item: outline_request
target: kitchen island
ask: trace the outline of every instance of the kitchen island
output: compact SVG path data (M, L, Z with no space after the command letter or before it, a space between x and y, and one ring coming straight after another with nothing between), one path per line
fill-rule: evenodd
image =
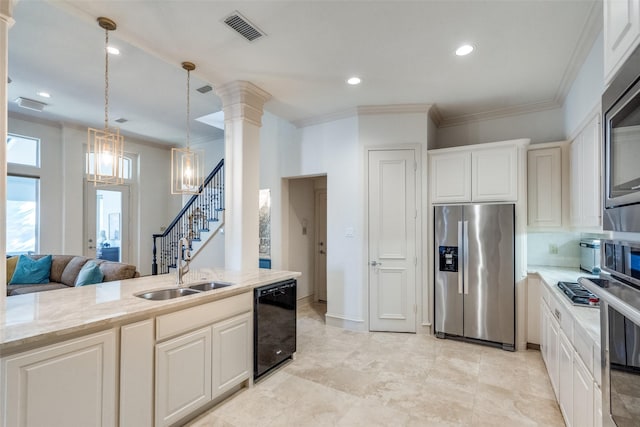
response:
M297 277L300 273L262 269L247 273L220 270L204 269L187 274L184 286L205 281L227 282L230 286L167 300L156 301L139 298L136 294L156 289L176 287L175 275L150 276L102 284L8 297L0 310L0 394L2 406L1 426L44 425L173 425L195 416L238 388L249 385L252 371L252 288Z

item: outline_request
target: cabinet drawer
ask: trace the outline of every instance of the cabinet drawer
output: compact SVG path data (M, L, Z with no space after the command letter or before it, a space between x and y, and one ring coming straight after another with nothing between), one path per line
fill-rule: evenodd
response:
M576 350L582 361L591 375L593 376L593 348L594 346L592 341L576 320L574 327L574 336L573 343Z
M573 343L573 318L567 310L555 297L550 295L549 306L550 304L551 313L554 318L556 318L561 328L569 340Z
M248 292L238 295L192 307L187 309L156 317L156 340L160 341L178 335L203 326L209 325L214 323L251 310L252 298L252 292Z
M540 295L542 300L548 305L549 305L549 297L550 299L549 291L547 286L541 284L540 289Z

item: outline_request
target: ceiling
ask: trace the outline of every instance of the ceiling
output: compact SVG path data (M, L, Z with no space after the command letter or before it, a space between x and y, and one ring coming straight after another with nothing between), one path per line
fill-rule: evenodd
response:
M248 80L273 95L265 109L300 126L323 117L365 105L436 104L441 126L507 114L560 107L577 72L603 25L600 0L462 0L418 1L385 0L209 1L196 0L76 1L19 0L14 9L15 24L9 32L9 110L84 126L102 126L104 119L104 31L96 23L97 16L111 17L119 27L110 34L110 43L120 48L120 56L110 56L109 122L122 117L129 121L119 125L123 133L161 143L183 145L186 133L186 73L179 64L189 60L198 65L191 78L191 118L220 111L221 101L214 93L216 86L236 80ZM223 19L236 9L267 35L250 43L224 24ZM220 138L221 130L192 121L192 143ZM18 95L50 104L40 114L19 108L13 101ZM453 52L462 43L472 43L476 48L472 54L458 58ZM344 80L357 74L363 81L359 86L348 86ZM203 95L194 90L209 83L215 89ZM43 89L53 95L48 101L35 94Z

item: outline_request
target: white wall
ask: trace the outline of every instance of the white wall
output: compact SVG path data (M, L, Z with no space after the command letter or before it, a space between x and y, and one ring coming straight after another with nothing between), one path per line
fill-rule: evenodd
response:
M560 141L565 139L565 134L563 118L563 110L559 108L488 120L476 121L454 126L439 128L437 132L437 148L443 148L523 138L530 138L532 143Z
M37 120L23 116L12 115L9 119L9 132L41 138L42 159L41 194L41 207L40 218L41 224L40 253L83 255L86 244L84 233L84 157L87 134L86 128ZM170 195L170 150L144 141L125 138L125 152L138 154L137 183L131 184L130 258L128 262L136 265L141 274L150 274L152 255L152 234L161 232L161 227L168 225L180 208L180 198Z
M564 131L568 138L574 137L583 125L585 120L595 108L599 108L601 101L601 96L604 90L604 59L603 34L600 33L574 81L566 98L563 107Z

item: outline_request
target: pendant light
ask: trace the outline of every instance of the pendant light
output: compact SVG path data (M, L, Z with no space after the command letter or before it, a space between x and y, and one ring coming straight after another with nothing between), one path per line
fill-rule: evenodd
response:
M190 72L196 69L195 63L187 62L182 62L182 68L187 71L187 103L186 126L187 131L186 142L186 147L182 148L172 148L171 156L172 160L172 175L171 177L172 183L171 194L197 194L203 182L203 169L202 164L203 154L201 150L192 150L190 147Z
M87 180L95 185L115 185L124 183L123 173L124 139L120 134L118 128L109 128L108 110L109 94L109 54L107 50L109 39L109 31L114 31L116 28L116 23L109 18L99 17L97 20L100 27L105 30L105 82L104 125L104 129L100 129L88 128L88 134L86 164Z

